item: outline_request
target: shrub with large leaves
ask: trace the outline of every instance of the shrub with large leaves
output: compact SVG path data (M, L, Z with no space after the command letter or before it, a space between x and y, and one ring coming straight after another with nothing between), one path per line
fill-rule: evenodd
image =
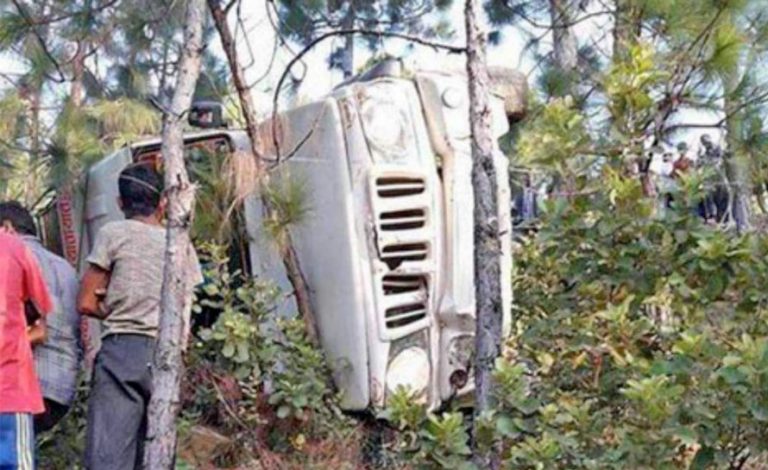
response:
M693 174L676 196L673 210L652 217L654 201L643 198L639 180L614 173L606 166L597 191L583 190L569 200L549 202L539 233L522 244L516 259L517 331L510 343L510 354L498 363L497 374L500 409L495 421L506 443L506 456L512 468L738 468L768 448L768 291L768 239L758 234L739 236L703 224L695 215L699 179Z
M206 266L203 298L196 307L197 332L194 346L191 351L183 396L184 403L183 416L188 421L213 427L230 435L247 438L238 449L245 450L267 444L280 452L309 441L328 439L351 429L348 421L341 416L330 379L330 372L323 353L308 342L301 320L288 318L278 310L281 292L271 284L245 276L242 272L231 270L226 247L214 244L204 244L201 249Z

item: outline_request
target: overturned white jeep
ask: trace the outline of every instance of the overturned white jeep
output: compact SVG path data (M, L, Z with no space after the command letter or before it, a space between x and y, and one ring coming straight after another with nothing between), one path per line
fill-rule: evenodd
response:
M310 217L294 232L294 243L308 286L322 346L330 364L346 410L386 407L388 395L400 385L408 387L432 408L472 391L475 304L474 295L474 263L473 202L467 84L463 73L424 71L406 73L398 63L386 62L339 87L323 99L280 114L277 138L284 158L274 171L290 173L305 183L311 207ZM91 167L79 188L58 194L52 209L42 217L47 243L81 268L99 227L122 216L117 204L117 176L127 164L160 159L160 139L127 145ZM261 200L256 194L246 200L242 212L247 228L248 269L251 275L270 278L290 292L280 260L264 239ZM511 71L493 70L492 110L495 135L500 138L524 112L526 89L525 80ZM511 300L511 227L507 159L497 149L498 197L505 328L509 328ZM187 147L211 146L231 152L250 152L249 140L243 130L210 129L185 135ZM267 157L275 159L274 146L266 145ZM91 323L88 334L95 340L97 324ZM264 136L272 135L271 124L265 123Z

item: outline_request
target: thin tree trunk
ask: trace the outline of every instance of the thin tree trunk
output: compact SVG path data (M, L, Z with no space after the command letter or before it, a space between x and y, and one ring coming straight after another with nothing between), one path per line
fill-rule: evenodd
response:
M628 12L629 8L626 4L626 0L615 0L615 7L613 31L613 62L615 63L621 60L624 56L630 42L631 35L629 22L627 20Z
M578 46L572 25L573 17L568 0L549 0L553 39L553 53L556 66L561 74L567 79L568 83L565 93L570 94L572 89L573 74L577 67L578 63Z
M613 40L612 63L617 64L628 61L630 57L630 49L638 44L642 33L642 11L638 8L636 0L614 0L615 10L613 14ZM637 164L638 177L645 196L650 197L657 197L650 169L652 158L637 154L634 164ZM642 143L635 141L630 143L630 148L641 149Z
M226 13L221 7L221 0L208 0L208 5L221 39L222 45L226 55L246 124L246 129L251 145L252 152L262 170L264 166L259 145L259 133L255 107L248 87L246 83L244 72L238 60L233 36L227 22ZM289 232L286 238L285 248L281 251L281 255L287 276L293 287L299 313L304 321L306 333L312 343L317 344L318 340L316 319L310 303L308 286L302 272L300 263ZM263 202L268 212L272 210L268 201L264 198Z
M751 228L751 212L749 203L751 194L749 168L747 153L739 150L739 139L743 130L743 113L730 111L739 105L733 100L732 93L739 85L740 81L738 71L734 70L724 74L723 85L725 93L725 112L728 117L726 121L726 136L727 150L724 162L729 185L729 209L737 229L740 234Z
M165 186L168 200L167 219L167 237L161 299L161 310L158 341L154 359L153 390L148 413L148 439L144 460L145 468L151 470L171 470L174 464L176 441L176 419L179 409L179 391L182 372L183 320L190 312L191 306L187 295L190 289L185 269L192 249L189 233L189 227L194 199L194 187L190 184L184 161L183 119L191 105L193 95L200 71L203 46L203 27L205 15L205 0L189 0L185 19L184 44L177 82L170 108L164 117L162 152L165 170Z
M575 82L575 73L578 62L578 48L576 38L570 25L572 18L569 0L549 0L553 39L553 53L555 66L559 74L559 79L563 80L564 88L554 90L559 96L573 96ZM555 174L553 184L557 191L564 186L572 185L571 176L566 175L563 182L563 175Z
M78 41L76 45L77 49L75 55L72 60L72 80L70 86L70 105L77 109L81 108L84 100L84 91L83 82L85 66L85 45L83 41ZM91 326L92 319L82 316L80 320L80 339L82 344L86 345L85 360L88 367L92 366L94 358ZM59 189L58 202L64 206L72 205L73 187L71 173L67 172L64 181L59 183L62 185ZM77 244L74 250L68 250L65 245L65 255L70 263L76 267L78 258L77 253ZM71 214L67 214L67 218L71 218Z
M41 158L41 149L40 128L41 130L40 118L41 90L42 86L33 85L29 92L27 103L27 109L29 126L28 127L29 147L31 151L32 160L36 162Z
M29 144L28 168L31 173L22 181L23 189L21 197L25 206L28 207L32 205L36 196L36 186L38 180L32 171L42 161L41 120L41 111L40 113L41 101L42 85L35 84L30 87L26 101L27 124L26 128Z
M162 56L159 82L158 89L158 97L159 101L163 106L167 105L168 99L167 81L168 79L169 57L170 41L165 40L163 46L163 52Z
M354 74L354 47L355 35L351 34L347 34L345 37L344 49L342 61L342 65L343 77L345 80L351 78ZM343 23L343 28L349 30L354 28L355 22L355 9L354 0L349 0L348 11Z
M80 108L83 102L84 98L83 82L85 65L86 49L86 45L85 41L78 41L76 46L77 48L75 56L72 60L72 66L73 76L70 88L70 103L76 108Z
M467 69L470 103L469 116L470 120L473 164L472 169L472 180L474 196L474 222L475 250L474 261L476 269L475 287L476 303L475 374L475 396L476 404L475 415L479 416L493 408L493 371L494 363L501 350L503 312L500 279L501 268L500 263L501 243L499 233L497 203L497 180L493 154L493 137L489 98L490 82L486 60L486 27L481 23L482 7L479 0L466 0L465 13L467 44ZM500 455L496 446L483 450L475 444L475 459L481 468L498 468Z

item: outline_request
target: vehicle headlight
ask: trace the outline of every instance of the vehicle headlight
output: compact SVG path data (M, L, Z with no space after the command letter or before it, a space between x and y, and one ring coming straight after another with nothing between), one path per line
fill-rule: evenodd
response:
M410 347L397 354L389 364L387 372L386 381L387 388L390 393L396 391L398 387L403 387L418 395L422 394L427 388L430 382L431 368L428 354L424 349L417 347Z
M408 146L410 141L409 126L409 121L407 113L407 107L400 105L392 94L397 93L397 89L393 87L386 87L374 94L370 95L362 102L361 113L366 139L376 160L382 163L405 163L409 158Z

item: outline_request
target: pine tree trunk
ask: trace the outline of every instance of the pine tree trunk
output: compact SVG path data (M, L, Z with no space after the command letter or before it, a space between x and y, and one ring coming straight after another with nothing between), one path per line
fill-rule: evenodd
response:
M84 75L86 53L85 55L86 45L85 41L77 41L77 50L75 56L72 60L72 66L73 76L70 88L70 102L73 107L80 108L84 99L83 81Z
M165 187L168 200L167 219L167 237L161 299L161 310L158 342L154 360L153 379L153 393L150 401L148 415L148 439L144 460L145 468L151 470L170 470L174 467L176 440L176 419L179 409L179 390L182 373L183 319L192 310L187 294L190 289L185 269L192 246L189 236L189 227L194 199L194 187L190 184L184 161L183 120L190 106L200 71L203 46L203 27L205 16L205 0L188 0L184 31L184 43L177 82L170 108L164 117L162 151L165 173Z
M342 65L343 77L345 80L351 78L354 74L354 49L355 35L351 34L347 34L344 38L345 39L342 61ZM353 29L355 25L355 9L354 0L349 0L348 11L343 23L343 29Z
M573 95L575 72L578 61L578 48L576 38L570 25L572 21L569 0L549 0L553 39L553 49L554 63L559 75L559 79L564 81L565 87L557 91L561 92L563 96ZM571 181L563 181L562 175L554 174L553 187L559 191L561 187L570 185Z
M550 12L553 31L553 53L556 65L560 72L564 74L571 74L576 70L578 63L578 46L572 25L573 17L568 0L549 0L550 4Z
M246 124L246 129L251 145L251 151L263 169L263 162L259 145L259 133L255 107L245 79L244 72L237 58L236 45L227 21L226 13L221 7L221 0L208 0L208 5L211 12L225 52ZM309 299L309 289L303 274L297 254L293 248L293 242L289 233L284 249L281 255L288 279L293 288L299 313L304 321L306 333L312 344L318 345L317 324ZM271 211L268 201L263 200L266 210Z
M749 203L751 194L749 168L749 163L746 153L739 150L739 139L743 131L743 116L741 112L731 112L739 104L733 101L732 93L739 85L739 79L738 72L734 70L724 74L723 85L725 92L725 112L728 117L726 121L726 133L727 151L724 163L729 186L731 216L736 225L737 230L740 234L751 228L751 209Z
M43 156L43 152L41 136L41 100L42 86L35 84L30 87L27 97L25 101L26 107L26 128L28 140L28 144L30 152L28 156L28 168L33 168L41 162ZM28 208L33 204L36 197L36 186L37 180L32 174L23 181L22 203Z
M30 159L34 162L38 161L41 157L41 146L40 131L41 127L40 118L40 109L42 86L35 84L29 84L23 88L21 95L25 105L25 132L28 142L28 147L30 151Z
M501 247L499 232L497 204L497 179L493 156L493 135L489 99L490 81L486 60L486 29L481 22L483 11L479 0L466 0L465 13L467 40L467 69L470 103L469 115L470 119L472 148L472 180L474 196L474 222L475 250L474 261L476 269L475 288L476 301L475 382L476 417L494 408L492 367L501 350L503 312L500 281L501 277L500 255ZM475 444L475 459L480 468L498 468L500 455L495 446L483 451Z

